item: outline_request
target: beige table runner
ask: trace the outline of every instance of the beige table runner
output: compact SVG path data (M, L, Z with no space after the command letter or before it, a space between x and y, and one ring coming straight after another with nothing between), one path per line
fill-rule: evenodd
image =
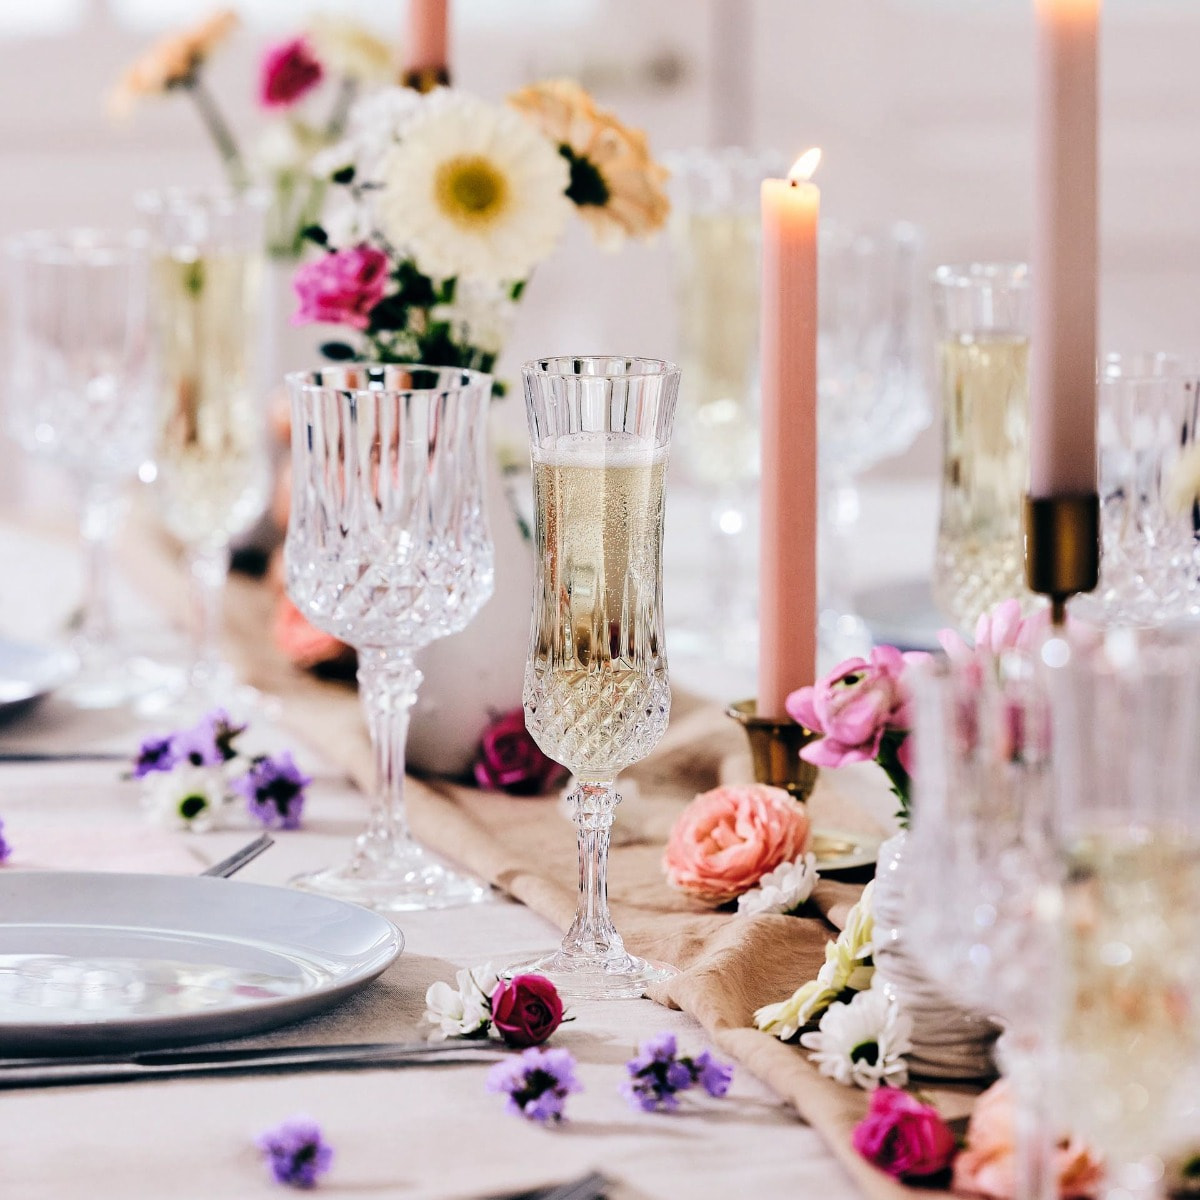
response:
M850 1146L851 1131L867 1109L867 1095L820 1076L802 1051L751 1028L752 1012L761 1005L783 999L819 970L827 944L863 885L821 880L813 898L825 919L761 915L749 918L707 910L666 887L660 867L661 849L677 813L694 794L727 779L746 779L749 765L742 732L712 705L676 696L669 731L651 757L621 776L627 792L637 791L617 812L608 883L616 922L632 951L674 963L682 971L654 997L692 1013L708 1031L715 1045L765 1082L821 1134L866 1194L892 1200L912 1193L866 1163ZM409 817L416 836L565 929L574 914L577 864L574 829L553 799L512 798L441 780L410 780ZM373 772L370 748L355 690L294 670L272 647L269 639L271 595L265 586L234 578L228 600L229 651L247 682L284 700L281 722L368 790ZM815 821L842 828L871 828L871 822L837 791L835 781L825 778L812 803ZM130 566L141 583L178 611L184 594L180 577L163 559L140 554ZM969 1112L971 1089L936 1089L932 1096L948 1118Z

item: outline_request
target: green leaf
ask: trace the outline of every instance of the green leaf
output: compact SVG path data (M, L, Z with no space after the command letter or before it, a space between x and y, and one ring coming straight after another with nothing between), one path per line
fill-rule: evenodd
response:
M353 360L356 356L354 348L347 343L336 341L330 341L320 345L319 350L323 356L332 361L342 361Z
M351 164L333 173L330 177L334 183L346 185L351 183L355 176L355 167Z

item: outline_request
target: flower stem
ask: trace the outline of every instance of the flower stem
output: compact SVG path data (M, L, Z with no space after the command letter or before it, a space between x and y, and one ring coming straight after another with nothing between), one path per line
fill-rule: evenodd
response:
M212 95L207 89L198 73L194 73L181 83L191 96L205 126L213 140L225 166L231 186L237 191L242 191L248 186L249 176L232 132Z
M354 79L344 76L340 82L325 130L325 139L330 143L341 137L345 129L350 109L357 97L358 85Z

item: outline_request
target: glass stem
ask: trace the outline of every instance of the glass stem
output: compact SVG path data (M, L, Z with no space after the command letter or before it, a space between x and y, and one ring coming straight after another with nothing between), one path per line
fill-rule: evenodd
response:
M611 959L625 956L623 943L613 924L609 909L607 889L608 852L615 809L620 800L612 781L602 782L582 782L569 799L573 817L578 829L579 887L577 914L563 944L563 953L591 959Z
M409 838L405 807L405 756L410 714L423 678L409 651L396 649L360 648L359 653L358 681L375 755L376 769L376 791L370 824L356 843L354 865L358 869L369 863L381 864L393 859Z
M1012 1030L1002 1040L1002 1067L1011 1080L1013 1092L1015 1144L1015 1200L1058 1200L1059 1190L1055 1163L1056 1137L1056 1114L1044 1076L1044 1056L1041 1036L1035 1033Z
M221 660L220 637L223 625L223 601L225 584L228 576L230 556L229 547L225 545L218 547L192 548L189 563L192 612L191 630L192 640L192 678L194 684L202 684L212 680L218 672Z
M94 657L97 651L112 644L114 631L111 585L111 545L123 508L123 502L113 490L102 485L90 485L85 491L81 508L80 533L84 549L84 576L82 617L77 641L81 658Z

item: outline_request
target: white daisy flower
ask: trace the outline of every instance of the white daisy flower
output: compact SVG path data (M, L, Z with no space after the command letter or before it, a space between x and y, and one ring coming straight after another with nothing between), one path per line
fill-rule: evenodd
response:
M431 1036L433 1040L469 1036L487 1028L491 1020L491 996L500 979L489 963L481 967L456 972L457 989L442 981L435 982L427 991L425 1019L437 1027Z
M839 1083L873 1090L883 1084L902 1088L907 1083L908 1069L903 1057L912 1050L912 1021L881 989L874 988L857 994L850 1003L837 1002L832 1004L821 1019L818 1031L801 1034L800 1044L814 1053L810 1056L823 1075L829 1076Z
M158 772L146 777L143 805L153 819L171 828L186 828L202 832L214 826L225 803L227 791L223 771L218 767L184 765L167 772Z
M800 907L810 896L819 878L816 868L816 855L810 852L793 861L782 864L761 878L756 887L738 897L737 910L739 914L748 915L759 913L790 913Z
M382 189L373 200L380 230L396 246L411 254L420 270L436 279L460 276L497 282L523 280L556 247L572 207L565 194L570 175L568 164L556 147L513 110L487 104L477 98L443 91L428 96L421 117L408 125L402 142L389 151L382 165Z

